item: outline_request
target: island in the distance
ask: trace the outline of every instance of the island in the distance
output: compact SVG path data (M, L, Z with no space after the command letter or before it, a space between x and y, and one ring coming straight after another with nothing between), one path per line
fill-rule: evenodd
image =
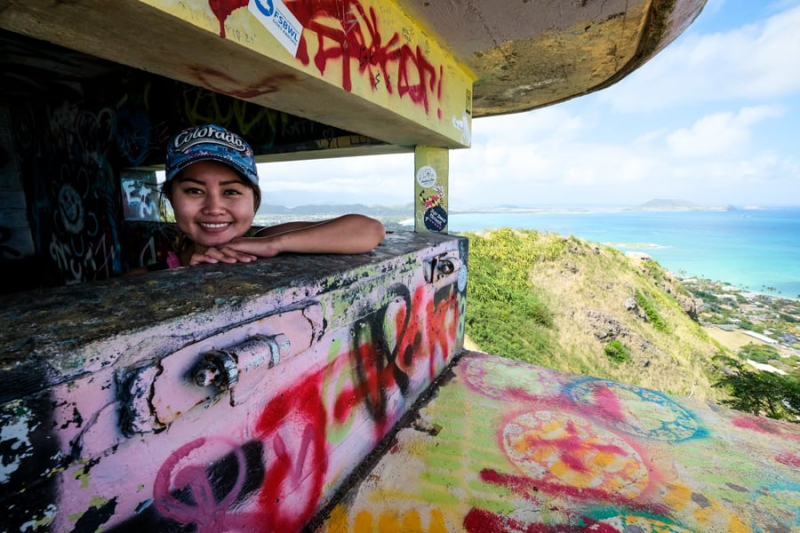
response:
M721 206L702 206L685 200L675 199L654 199L640 205L629 209L631 210L652 211L735 211L737 208L731 205Z

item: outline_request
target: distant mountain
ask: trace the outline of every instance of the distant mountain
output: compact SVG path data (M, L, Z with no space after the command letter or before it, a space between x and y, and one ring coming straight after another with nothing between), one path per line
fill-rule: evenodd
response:
M398 206L369 206L362 204L309 205L305 205L290 207L272 204L265 204L260 207L258 211L258 215L328 215L332 216L346 214L361 214L371 216L413 216L414 212L413 204L402 205Z
M701 208L701 206L685 200L673 199L654 199L636 207L639 209L664 210L672 209L691 210Z
M736 210L732 205L723 206L701 206L685 200L675 199L654 199L633 208L634 210L655 211L725 211Z

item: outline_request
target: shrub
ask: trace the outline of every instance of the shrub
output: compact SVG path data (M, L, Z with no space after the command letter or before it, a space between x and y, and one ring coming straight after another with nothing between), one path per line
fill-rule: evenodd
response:
M630 349L620 341L615 339L609 342L604 348L605 354L610 360L616 363L623 363L631 361Z
M645 313L648 320L653 326L657 330L664 332L667 330L667 325L660 315L653 301L642 292L637 290L635 293L635 299L637 304Z
M557 348L552 342L550 332L554 322L553 313L529 280L529 271L538 260L553 260L560 256L566 247L563 239L539 235L536 231L517 232L507 229L500 229L486 236L470 234L468 314L466 324L467 334L484 350L514 359L541 364L553 357Z
M758 415L796 423L800 422L800 376L791 374L784 376L768 372L756 371L745 368L745 363L723 356L713 358L728 367L728 371L719 377L714 386L728 391L733 398L729 400L723 400L720 402L735 409Z
M779 357L778 351L775 347L767 345L759 345L751 343L739 348L738 355L743 360L749 359L759 363L768 363L769 360L778 359Z

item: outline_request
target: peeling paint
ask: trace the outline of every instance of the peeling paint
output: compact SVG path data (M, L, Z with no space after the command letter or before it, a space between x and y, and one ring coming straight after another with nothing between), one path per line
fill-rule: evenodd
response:
M43 518L35 518L21 525L20 530L23 533L30 531L38 531L40 528L51 525L54 521L58 510L54 504L51 504L45 509Z
M6 405L0 413L0 483L7 483L12 473L18 470L23 460L33 455L33 450L29 435L38 427L39 423L28 409L23 406L20 400Z

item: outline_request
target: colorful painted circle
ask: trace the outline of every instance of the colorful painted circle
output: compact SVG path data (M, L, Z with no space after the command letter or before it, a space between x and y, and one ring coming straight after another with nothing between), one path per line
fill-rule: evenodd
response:
M697 421L689 411L663 394L631 385L623 384L610 381L589 378L572 384L568 392L574 402L587 407L607 424L619 431L641 438L670 442L677 442L693 437L698 431Z
M610 495L632 498L637 496L647 487L649 480L648 470L637 452L618 435L584 418L575 415L545 411L537 411L520 415L503 428L502 441L506 455L515 466L528 477L544 483L574 488L583 491L599 491Z
M480 358L470 359L466 369L466 380L469 387L479 393L492 398L501 399L518 396L519 392L525 393L532 396L544 396L557 395L560 390L560 385L554 373L548 370L497 357Z
M424 224L427 229L432 232L440 232L447 226L448 220L448 215L446 210L440 206L435 206L425 210L423 217Z

